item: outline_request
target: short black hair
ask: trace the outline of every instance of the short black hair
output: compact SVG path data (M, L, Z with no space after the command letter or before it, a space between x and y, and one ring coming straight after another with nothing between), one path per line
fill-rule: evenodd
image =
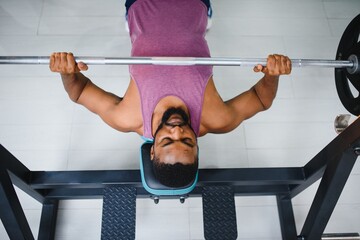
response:
M162 184L169 187L177 188L184 187L188 185L193 182L196 177L198 169L198 157L196 156L194 163L190 164L184 164L180 163L170 164L160 162L159 158L154 158L152 162L153 164L153 171L156 178Z

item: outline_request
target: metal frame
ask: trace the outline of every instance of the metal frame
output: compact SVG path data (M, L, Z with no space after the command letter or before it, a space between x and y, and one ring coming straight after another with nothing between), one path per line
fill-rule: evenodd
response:
M225 169L200 169L198 184L188 197L201 196L202 188L206 186L220 185L231 186L236 196L249 196L276 195L282 235L282 239L299 239L316 240L320 239L360 152L360 117L332 141L303 167L281 168L247 168ZM82 171L30 171L8 151L0 144L0 217L8 234L11 239L34 239L13 186L13 184L43 204L39 235L39 239L53 239L56 223L56 216L59 200L68 199L78 199L103 198L103 188L109 185L118 185L135 187L139 198L148 198L152 197L142 186L139 170ZM295 222L291 199L321 178L322 179L305 222L299 235L296 231Z

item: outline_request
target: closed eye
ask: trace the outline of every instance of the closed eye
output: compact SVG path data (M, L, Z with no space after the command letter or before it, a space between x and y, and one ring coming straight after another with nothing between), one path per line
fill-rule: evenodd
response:
M181 142L185 144L190 147L194 147L194 144L193 144L191 139L189 138L183 138L185 139L181 139Z
M193 145L191 138L184 138L180 140L180 142L192 148L193 146L194 148L194 143ZM160 141L162 142L160 143L165 142L162 146L163 147L165 147L174 143L175 141L168 137L165 138Z
M174 142L171 138L167 137L165 138L160 142L167 142L161 146L164 147L174 143Z

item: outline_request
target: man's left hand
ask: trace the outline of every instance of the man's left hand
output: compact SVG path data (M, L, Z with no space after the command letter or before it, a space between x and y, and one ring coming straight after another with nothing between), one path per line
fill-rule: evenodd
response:
M268 76L274 76L287 75L291 73L292 66L291 64L291 60L286 56L275 54L268 56L266 66L258 65L254 67L254 72L261 72Z

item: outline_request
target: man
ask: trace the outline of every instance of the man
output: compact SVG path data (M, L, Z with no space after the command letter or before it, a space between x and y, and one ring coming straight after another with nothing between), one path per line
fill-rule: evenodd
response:
M51 55L50 69L61 74L64 86L71 100L80 104L97 114L108 124L115 129L124 132L135 132L147 139L154 141L150 153L153 164L154 173L162 184L172 187L180 187L189 184L195 177L198 166L198 151L197 138L210 133L226 133L232 131L245 120L270 107L276 95L280 75L291 73L291 62L288 57L280 55L269 55L266 67L259 65L254 67L254 71L264 73L263 77L249 90L225 102L221 98L214 85L211 66L168 66L136 65L130 66L131 79L127 91L122 98L101 89L95 85L80 72L88 69L87 65L81 62L76 63L71 53L55 53ZM137 0L127 4L128 20L132 45L131 56L138 56L211 57L205 37L209 7L205 0Z

